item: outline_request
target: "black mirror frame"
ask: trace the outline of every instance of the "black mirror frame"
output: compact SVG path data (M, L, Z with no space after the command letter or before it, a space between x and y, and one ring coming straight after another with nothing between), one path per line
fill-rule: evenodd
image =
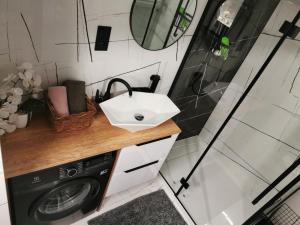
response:
M132 19L133 9L135 5L137 0L133 0L133 2L131 6L129 21L130 30L133 38L136 43L142 48L146 50L153 51L158 51L166 49L172 46L178 42L185 34L186 32L189 28L191 24L192 23L197 10L198 4L198 0L194 0L196 1L196 4L195 9L193 14L193 18L191 22L187 28L178 39L168 46L164 47L160 49L149 49L145 48L140 44L138 42L135 38L133 34L132 21ZM173 19L173 21L175 20L176 16L176 14ZM177 14L178 10L178 8L176 12ZM173 22L172 23L173 25Z

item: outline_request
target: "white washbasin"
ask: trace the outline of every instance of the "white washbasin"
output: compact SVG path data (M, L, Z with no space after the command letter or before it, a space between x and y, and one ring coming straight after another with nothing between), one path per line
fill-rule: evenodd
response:
M155 127L162 123L171 118L180 112L180 111L177 107L166 95L150 93L138 92L133 92L131 98L128 93L125 93L116 97L110 99L104 102L100 103L100 106L106 116L112 125L125 129L131 132L134 132L146 129Z

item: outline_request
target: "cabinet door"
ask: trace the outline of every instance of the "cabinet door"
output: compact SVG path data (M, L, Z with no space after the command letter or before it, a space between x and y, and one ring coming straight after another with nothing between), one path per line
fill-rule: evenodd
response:
M10 216L9 211L8 204L2 204L4 205L0 205L0 224L3 225L8 225L12 224L10 222Z
M4 175L3 173L0 173L0 205L5 204L3 203L7 203L7 198L6 185Z
M128 189L131 187L141 184L155 178L157 176L160 169L172 147L178 135L178 134L168 137L164 138L151 142L138 145L130 146L122 149L119 157L113 174L108 189L106 196Z
M149 143L144 143L123 148L121 151L115 170L115 172L120 172L128 170L145 164L150 163L156 160L166 158L174 143L178 135L173 135L153 141Z
M118 192L126 190L130 188L138 185L151 180L155 178L158 174L160 168L163 162L162 160L158 160L153 163L153 164L145 166L144 167L126 171L120 172L115 172L112 177L106 196L108 196Z

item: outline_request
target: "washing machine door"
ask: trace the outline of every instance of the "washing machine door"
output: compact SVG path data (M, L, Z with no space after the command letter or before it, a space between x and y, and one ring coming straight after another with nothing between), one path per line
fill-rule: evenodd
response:
M93 178L79 178L81 179L72 180L61 184L57 186L37 200L32 206L29 211L29 215L39 222L46 222L58 220L66 217L83 208L87 206L90 207L89 203L90 204L95 203L95 199L96 199L100 192L100 185L99 181ZM94 208L98 207L95 204Z

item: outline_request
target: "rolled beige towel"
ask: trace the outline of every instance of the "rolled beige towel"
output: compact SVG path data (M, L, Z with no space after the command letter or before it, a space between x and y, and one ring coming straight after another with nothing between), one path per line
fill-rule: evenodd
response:
M68 102L67 95L67 91L65 86L56 86L52 87L49 87L48 90L48 96L57 113L62 116L65 116L69 115Z

